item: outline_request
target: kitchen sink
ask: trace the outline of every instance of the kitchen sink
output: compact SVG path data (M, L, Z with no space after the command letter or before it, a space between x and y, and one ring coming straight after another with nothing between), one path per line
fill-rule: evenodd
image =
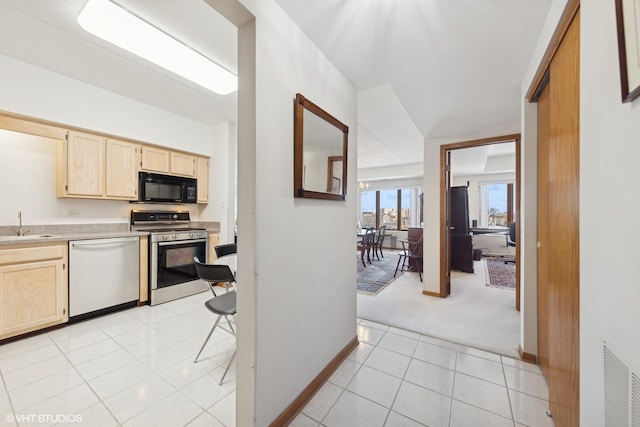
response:
M46 238L57 237L54 235L50 234L30 235L28 234L23 236L11 235L0 236L0 240L14 240L31 239L35 239Z

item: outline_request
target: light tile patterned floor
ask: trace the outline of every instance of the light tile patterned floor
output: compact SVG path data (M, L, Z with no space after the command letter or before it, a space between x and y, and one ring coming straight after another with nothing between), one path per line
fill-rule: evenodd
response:
M361 320L357 328L360 344L312 399L291 425L298 427L311 427L440 426L460 427L499 426L553 426L553 421L546 416L548 393L546 383L538 366L510 358L369 321Z
M144 306L90 320L0 346L0 426L62 425L113 426L235 426L235 375L233 365L222 387L217 383L235 347L234 337L221 330L215 333L197 364L193 359L211 326L214 317L201 305L210 295L205 293L153 307ZM292 424L296 426L520 426L553 426L544 414L547 404L546 384L537 366L396 328L360 320L357 330L361 344L338 369Z
M143 306L97 318L0 346L0 426L60 425L113 426L235 426L235 374L233 365L222 387L218 382L235 347L235 339L222 329L215 332L197 364L193 360L214 321L214 316L203 307L203 302L211 296L208 292L153 307Z

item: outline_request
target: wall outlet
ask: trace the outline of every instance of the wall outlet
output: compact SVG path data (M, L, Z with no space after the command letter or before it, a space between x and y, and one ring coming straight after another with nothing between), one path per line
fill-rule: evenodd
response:
M80 215L80 210L75 209L72 209L68 210L68 215L71 216L76 216Z

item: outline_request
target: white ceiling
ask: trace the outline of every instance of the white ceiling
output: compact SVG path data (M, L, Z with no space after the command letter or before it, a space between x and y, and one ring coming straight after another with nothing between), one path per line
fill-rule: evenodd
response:
M515 172L515 142L501 143L470 148L451 150L451 172L453 176L462 176L481 175L501 173L511 173Z
M492 129L520 124L520 86L551 2L545 0L275 0L357 88L360 94L359 103L358 168L364 168L422 162L423 138L468 136Z
M88 0L0 0L0 53L140 101L202 122L215 124L225 120L236 120L236 93L220 96L133 55L86 32L78 25L76 18ZM233 72L237 73L237 29L201 0L116 0L115 2Z
M424 138L472 135L487 129L520 123L520 85L551 0L275 0L359 90L358 167L364 168L421 163ZM0 0L0 53L212 125L236 117L236 94L219 96L86 33L75 20L87 0ZM237 30L202 0L113 0L122 6L236 73Z

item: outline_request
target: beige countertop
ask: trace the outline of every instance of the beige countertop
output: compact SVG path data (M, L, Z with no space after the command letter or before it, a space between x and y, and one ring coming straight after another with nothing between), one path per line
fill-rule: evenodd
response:
M74 240L81 240L141 236L150 234L144 231L129 231L129 224L123 223L108 224L72 224L50 225L27 225L23 226L25 236L17 236L19 227L15 226L0 226L0 246L20 244L42 244L58 242L66 242ZM190 224L193 227L198 227L206 229L209 233L216 233L220 231L220 222L194 222Z
M46 233L21 236L13 235L0 235L0 246L6 245L23 244L36 244L60 242L66 242L74 240L81 240L115 238L147 235L150 233L144 232L134 232L124 231L120 232L114 231L108 232L73 233L69 234L56 234Z

